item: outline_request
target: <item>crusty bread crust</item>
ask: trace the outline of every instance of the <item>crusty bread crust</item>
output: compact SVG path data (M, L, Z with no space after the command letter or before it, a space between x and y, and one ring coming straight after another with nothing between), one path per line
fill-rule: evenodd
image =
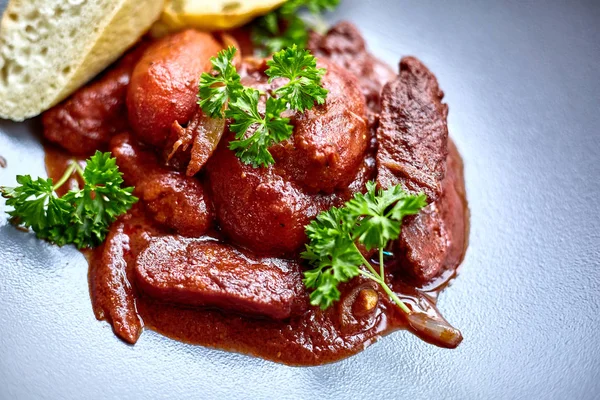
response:
M160 15L163 5L163 0L11 0L2 18L0 29L0 117L19 121L36 115L61 101L104 69L140 38Z

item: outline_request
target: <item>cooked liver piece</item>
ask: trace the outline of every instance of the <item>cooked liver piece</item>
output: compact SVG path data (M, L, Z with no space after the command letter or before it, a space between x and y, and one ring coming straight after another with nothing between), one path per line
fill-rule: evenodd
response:
M129 134L125 133L114 137L111 143L112 154L116 157L118 166L123 173L126 184L135 187L134 194L140 198L155 221L176 231L184 236L198 237L202 235L211 227L213 219L212 207L206 198L203 187L199 180L161 166L153 152L144 150Z
M401 184L405 190L413 193L425 192L429 202L434 202L440 195L442 190L441 183L446 171L446 157L448 153L447 105L442 103L443 93L439 88L435 77L418 59L411 57L404 57L400 63L400 73L396 79L385 86L382 93L382 108L377 136L379 146L377 154L377 181L381 187L386 187Z
M396 74L389 66L380 61L367 51L365 42L361 34L353 24L343 21L334 26L323 36L313 32L310 37L308 47L315 56L328 59L358 77L362 91L366 98L369 109L374 112L378 112L380 108L380 96L382 88L387 82L395 78Z
M399 265L403 271L422 283L430 280L440 273L445 267L454 268L462 261L468 238L468 211L465 201L464 184L461 159L454 145L450 140L450 152L447 159L448 171L442 183L443 193L439 199L425 208L416 216L407 218L403 225L400 239L397 242L395 251Z
M107 148L111 137L128 128L126 101L127 89L133 69L147 46L143 41L107 70L103 75L77 91L66 100L42 114L43 136L50 141L59 145L74 155L89 156L97 150L103 150Z
M211 306L252 315L260 315L276 319L284 319L304 311L308 307L306 292L303 286L300 265L294 262L271 258L259 258L242 252L232 246L207 239L186 239L178 237L167 236L152 240L146 249L138 256L135 269L135 276L138 287L147 294L163 301L192 306Z

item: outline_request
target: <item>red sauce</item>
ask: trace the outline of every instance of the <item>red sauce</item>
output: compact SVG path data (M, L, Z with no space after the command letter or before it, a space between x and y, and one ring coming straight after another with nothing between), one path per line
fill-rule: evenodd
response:
M436 277L424 283L404 271L393 257L386 261L386 279L390 287L413 311L407 316L397 307L376 283L358 277L340 286L341 300L325 311L311 306L282 321L221 309L175 305L147 295L136 286L136 263L140 254L154 238L173 234L178 228L169 224L174 218L157 219L151 200L142 200L127 213L114 222L104 243L98 248L85 252L90 264L89 279L91 297L96 318L110 322L116 335L128 343L135 343L146 327L171 338L189 343L248 354L292 365L317 365L342 359L358 352L384 335L403 328L436 345L453 348L463 340L460 332L448 324L436 309L436 302L439 294L455 276L468 245L469 215L465 194L462 161L454 145L450 141L446 177L442 183L442 194L433 205L444 226L447 250L441 257L443 267ZM52 146L47 146L45 159L48 175L57 181L69 165L80 160ZM124 173L128 169L136 170L139 176L148 178L149 168L132 159L119 166ZM349 192L361 190L366 179L372 179L372 163L365 162L364 179L356 179L360 187L350 186ZM372 95L371 103L377 104L381 84L367 88ZM72 177L60 191L66 191L81 184L77 177ZM182 176L175 172L168 172L172 178L172 186L181 188ZM374 132L377 126L373 108L365 115L369 117L370 131ZM191 106L195 107L197 85L193 82L188 91L192 99ZM165 192L148 190L148 198L165 199ZM201 232L218 242L224 240L218 231ZM326 53L339 50L339 46L325 46L330 42L323 42L321 50ZM370 160L377 146L373 138L365 160ZM363 61L371 56L365 53L364 45L346 47L360 50ZM347 27L337 33L345 40L353 37ZM187 214L179 200L169 204L181 213ZM195 184L202 187L207 176L201 172ZM159 146L147 151L160 154L165 150ZM243 34L235 34L239 43L243 41ZM124 113L118 117L126 121L129 117ZM354 60L352 54L339 55ZM302 287L302 296L308 296L306 289ZM165 120L172 121L177 119L170 115ZM265 219L258 218L257 225ZM296 254L287 251L280 254ZM148 115L139 115L144 120Z
M135 343L145 327L179 341L248 354L292 365L317 365L342 359L358 352L384 335L400 329L408 329L425 340L441 346L454 347L460 340L442 341L435 335L428 334L427 329L411 327L405 316L374 283L357 278L344 285L341 300L325 312L312 306L304 315L285 321L278 321L251 317L215 309L184 307L164 303L146 296L136 290L132 272L136 255L145 247L152 236L167 234L155 225L146 215L142 204L138 204L125 216L115 222L105 243L101 247L85 253L90 263L90 288L95 314L98 319L111 321L116 334L127 342ZM412 310L431 316L440 321L445 322L435 306L438 295L456 275L456 270L463 258L467 246L469 217L464 191L462 160L452 143L448 166L454 170L447 175L459 178L452 182L460 196L462 220L455 221L464 234L456 251L448 256L450 262L439 276L427 284L414 286L389 274L391 287ZM49 175L56 179L74 158L53 147L46 147L46 164ZM379 297L373 310L359 303L364 292L375 291ZM388 268L393 268L393 261Z

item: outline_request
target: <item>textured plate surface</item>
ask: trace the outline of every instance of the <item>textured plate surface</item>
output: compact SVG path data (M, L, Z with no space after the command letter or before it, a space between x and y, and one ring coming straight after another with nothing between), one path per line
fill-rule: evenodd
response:
M360 26L373 52L396 66L400 55L415 54L435 72L448 97L450 131L464 157L468 194L472 215L471 243L459 277L441 297L440 307L449 321L462 330L465 340L456 351L435 348L402 331L384 338L360 354L336 364L310 368L292 368L241 355L182 344L146 331L136 346L128 346L114 337L108 324L94 319L88 294L86 261L75 249L53 247L9 226L0 202L0 399L276 398L511 399L591 399L600 397L600 92L600 1L454 1L347 0L331 20L350 19ZM0 184L13 184L16 173L44 174L42 154L34 123L19 124L0 122L0 154L8 160L8 167L0 170Z

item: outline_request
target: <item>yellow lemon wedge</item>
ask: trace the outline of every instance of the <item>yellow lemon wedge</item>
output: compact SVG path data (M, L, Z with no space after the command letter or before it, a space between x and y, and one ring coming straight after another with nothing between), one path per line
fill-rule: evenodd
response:
M203 30L225 30L241 26L257 17L268 13L283 4L287 0L171 0L166 3L159 23L155 29L168 31L177 30L187 27L191 27Z

